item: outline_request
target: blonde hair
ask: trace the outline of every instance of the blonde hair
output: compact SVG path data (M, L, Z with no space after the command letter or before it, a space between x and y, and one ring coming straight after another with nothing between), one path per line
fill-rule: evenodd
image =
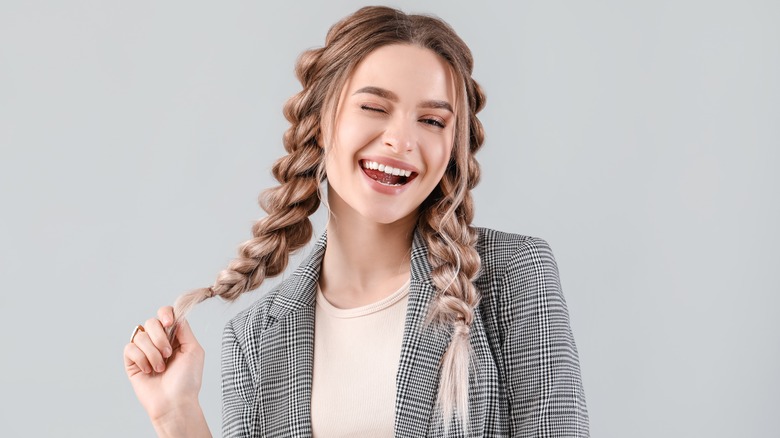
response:
M472 79L473 59L467 46L446 23L434 17L407 14L389 7L364 7L332 26L327 35L324 47L308 50L301 54L296 65L296 75L304 88L285 103L284 113L290 125L283 138L287 154L274 164L272 171L279 185L263 193L259 204L268 214L252 227L252 238L239 246L239 254L218 276L214 285L189 292L179 297L173 308L178 322L196 304L215 295L232 301L243 293L259 287L265 278L276 276L285 270L290 254L312 240L312 226L309 217L318 209L320 202L318 188L324 177L324 149L318 145L323 124L334 123L340 93L348 77L360 61L373 50L388 44L411 44L432 50L448 62L456 80L456 131L451 158L441 182L421 206L417 227L427 245L432 281L437 291L429 309L427 322L447 329L451 334L451 341L442 359L437 406L447 429L454 418L458 418L465 430L468 426L469 414L468 398L471 352L469 333L480 294L473 284L480 267L480 259L475 247L477 233L471 225L473 214L472 190L479 180L480 170L474 155L483 143L484 135L482 126L476 115L484 106L485 98L479 85Z

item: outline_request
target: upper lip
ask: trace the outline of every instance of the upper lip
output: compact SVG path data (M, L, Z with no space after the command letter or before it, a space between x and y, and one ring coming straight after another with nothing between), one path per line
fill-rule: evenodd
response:
M367 161L372 161L389 166L403 170L407 170L419 174L420 172L416 167L408 163L395 159L387 157L369 156L368 157L364 157L359 160L360 162Z

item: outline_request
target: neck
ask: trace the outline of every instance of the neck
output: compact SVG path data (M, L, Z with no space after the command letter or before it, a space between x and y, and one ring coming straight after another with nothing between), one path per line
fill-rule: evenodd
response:
M327 247L323 258L319 283L321 290L330 303L337 307L348 308L368 304L382 299L395 291L409 279L411 247L417 218L415 214L390 224L380 224L366 219L353 210L345 208L338 208L338 214L330 214L327 229ZM331 196L330 207L334 208L334 200Z

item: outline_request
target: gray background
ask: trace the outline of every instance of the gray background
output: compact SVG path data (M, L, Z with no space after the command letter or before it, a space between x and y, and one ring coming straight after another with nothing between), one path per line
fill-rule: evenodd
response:
M477 77L489 96L482 118L489 137L480 157L484 178L476 192L477 224L548 239L556 255L580 354L593 437L780 436L775 419L780 407L779 251L780 185L776 171L780 162L780 6L770 1L575 1L497 2L403 1L392 4L408 11L435 13L448 21L474 50ZM124 375L121 352L132 328L185 290L210 284L248 235L252 222L263 214L255 202L258 192L272 184L269 167L282 152L283 102L299 89L291 69L299 52L322 43L328 26L362 4L356 1L326 2L44 1L1 1L0 10L0 174L2 215L0 231L0 323L0 436L150 436L153 432ZM224 322L262 294L257 292L231 306L216 300L197 307L190 319L208 354L201 400L211 427L220 433L219 362L220 338Z

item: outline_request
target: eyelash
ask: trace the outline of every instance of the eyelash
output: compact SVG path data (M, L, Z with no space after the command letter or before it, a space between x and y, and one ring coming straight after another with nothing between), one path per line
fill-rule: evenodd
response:
M440 128L444 128L446 125L438 119L429 118L427 119L422 119L423 122L432 126Z
M380 108L374 107L367 105L361 105L361 109L370 111L383 113L385 112L384 110Z
M442 128L446 127L445 123L437 119L433 118L425 118L420 120L420 121L424 123L438 128ZM368 105L361 105L361 109L369 111L381 113L385 113L385 110L377 107L373 107Z

